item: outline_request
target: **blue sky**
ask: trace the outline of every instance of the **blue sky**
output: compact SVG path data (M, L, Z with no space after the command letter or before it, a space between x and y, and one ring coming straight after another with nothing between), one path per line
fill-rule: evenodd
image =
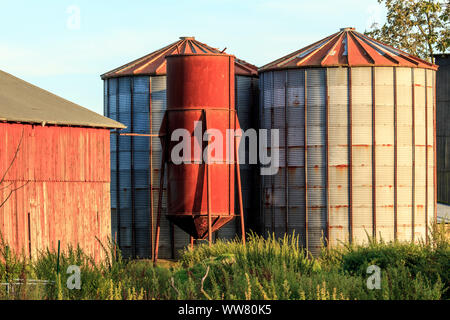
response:
M260 66L331 34L343 27L351 26L362 32L374 22L384 23L385 9L375 0L196 0L133 0L129 1L103 0L90 1L42 0L38 1L0 0L0 69L99 113L103 111L103 84L99 75L175 41L181 36L194 36L200 41L214 47L227 48L227 52L256 65ZM80 18L77 25L77 11Z

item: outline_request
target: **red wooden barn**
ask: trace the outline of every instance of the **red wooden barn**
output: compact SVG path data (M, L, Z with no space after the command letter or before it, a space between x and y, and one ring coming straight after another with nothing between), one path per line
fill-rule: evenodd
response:
M69 245L79 246L97 259L102 256L102 249L96 238L106 244L111 234L110 195L110 130L124 128L123 125L61 98L4 72L0 71L0 235L10 248L16 252L25 254L33 258L40 250L55 249L59 239L63 250Z

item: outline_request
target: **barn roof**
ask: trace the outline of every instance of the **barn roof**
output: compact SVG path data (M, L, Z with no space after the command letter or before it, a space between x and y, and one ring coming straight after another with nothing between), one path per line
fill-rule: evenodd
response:
M126 128L123 124L102 116L96 113L44 90L9 74L0 70L0 121L20 122L72 126L112 128Z

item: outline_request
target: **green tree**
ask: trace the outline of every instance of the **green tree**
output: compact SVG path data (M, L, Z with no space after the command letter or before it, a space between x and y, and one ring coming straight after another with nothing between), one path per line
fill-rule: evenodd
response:
M433 62L433 55L436 53L444 53L450 48L450 25L449 21L450 7L450 0L441 1L433 0L378 0L379 4L384 4L387 10L387 19L385 24L381 26L375 22L371 27L370 30L365 32L366 35L409 53Z

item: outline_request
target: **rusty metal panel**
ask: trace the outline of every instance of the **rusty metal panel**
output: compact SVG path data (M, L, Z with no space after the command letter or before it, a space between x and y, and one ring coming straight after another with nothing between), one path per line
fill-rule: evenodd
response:
M425 94L425 69L413 69L414 83L414 122L415 124L414 129L415 143L414 158L415 162L414 171L414 204L415 208L414 223L414 241L425 240L425 227L426 223L425 219L426 191L426 157L425 112L426 97Z
M412 146L412 136L413 132L412 128L412 77L410 68L396 68L397 111L397 188L397 238L401 241L410 241L412 238L412 158L413 153Z
M288 168L289 221L288 232L294 231L298 234L303 245L307 246L307 229L304 227L307 225L306 214L306 188L305 183L306 179L305 168L305 112L306 82L304 70L287 70L287 95L288 109L287 113L288 137L288 159L290 168Z
M321 239L328 234L330 246L348 240L353 223L353 237L356 242L365 242L376 230L378 239L411 241L414 229L416 241L425 236L425 217L432 222L432 215L428 213L434 210L433 153L433 70L401 67L355 67L350 70L343 68L313 69L286 69L288 82L287 95L288 107L288 168L289 230L298 230L308 235L308 249L316 252ZM264 178L266 230L282 233L282 217L285 212L284 166L276 176ZM283 107L282 71L263 73L265 87L261 97L265 97L262 120L267 128L282 128L282 122L273 120L284 117L281 111L273 112L275 103ZM302 132L307 134L308 149L306 159L303 142L305 138ZM327 75L321 83L319 74L325 70ZM307 177L307 197L305 198L305 186L302 182ZM274 92L274 83L278 83L278 98ZM308 206L308 214L304 215L305 202ZM306 74L308 79L302 79L301 74ZM327 105L328 118L324 117ZM308 119L305 131L305 115ZM308 167L305 173L304 166L306 162ZM307 105L306 115L303 106Z
M352 124L352 172L353 179L352 183L353 203L351 204L353 209L353 230L354 240L359 243L367 241L367 234L371 236L373 227L372 216L372 185L371 181L372 177L372 75L371 68L360 67L362 68L352 68Z
M394 71L393 67L378 67L374 68L375 76L375 136L376 144L375 148L376 174L376 197L377 217L376 221L377 225L377 236L386 241L394 240L394 219L395 215L394 208L394 167L395 163L394 154Z
M204 127L219 129L223 133L228 129L234 129L238 127L235 111L235 91L234 56L224 54L204 55L180 55L167 56L167 109L165 119L168 128L163 125L160 132L169 135L174 129L183 128L194 132L194 121L201 117ZM221 163L210 164L206 166L201 164L176 164L167 160L168 176L168 202L167 217L175 224L197 239L204 238L208 230L206 221L213 216L218 218L219 222L214 221L212 232L219 229L223 223L233 220L234 216L235 165L227 163L220 159ZM169 145L167 151L170 155L171 150L175 144L168 139ZM210 194L211 184L214 189L214 193ZM209 174L202 174L206 168ZM208 182L203 183L207 176Z
M434 215L435 209L435 193L434 170L434 113L435 93L435 89L434 79L436 72L431 70L426 70L427 96L427 104L426 108L427 116L427 128L426 132L427 138L427 180L428 178L427 186L428 190L427 195L427 221L428 227L432 225L435 219Z
M279 170L277 174L270 176L262 176L262 186L261 195L263 204L262 213L264 220L264 229L270 233L275 232L274 227L274 222L275 190L275 179L282 177ZM273 129L273 111L272 113L273 105L273 73L271 72L260 75L260 86L261 97L260 101L261 107L261 123L264 129ZM269 139L268 140L268 144L270 144Z
M348 240L349 236L349 172L348 168L349 162L348 133L348 104L349 100L348 79L348 69L344 68L327 68L329 107L328 123L329 137L329 144L328 148L329 156L329 229L330 233L329 238L329 243L332 247Z

